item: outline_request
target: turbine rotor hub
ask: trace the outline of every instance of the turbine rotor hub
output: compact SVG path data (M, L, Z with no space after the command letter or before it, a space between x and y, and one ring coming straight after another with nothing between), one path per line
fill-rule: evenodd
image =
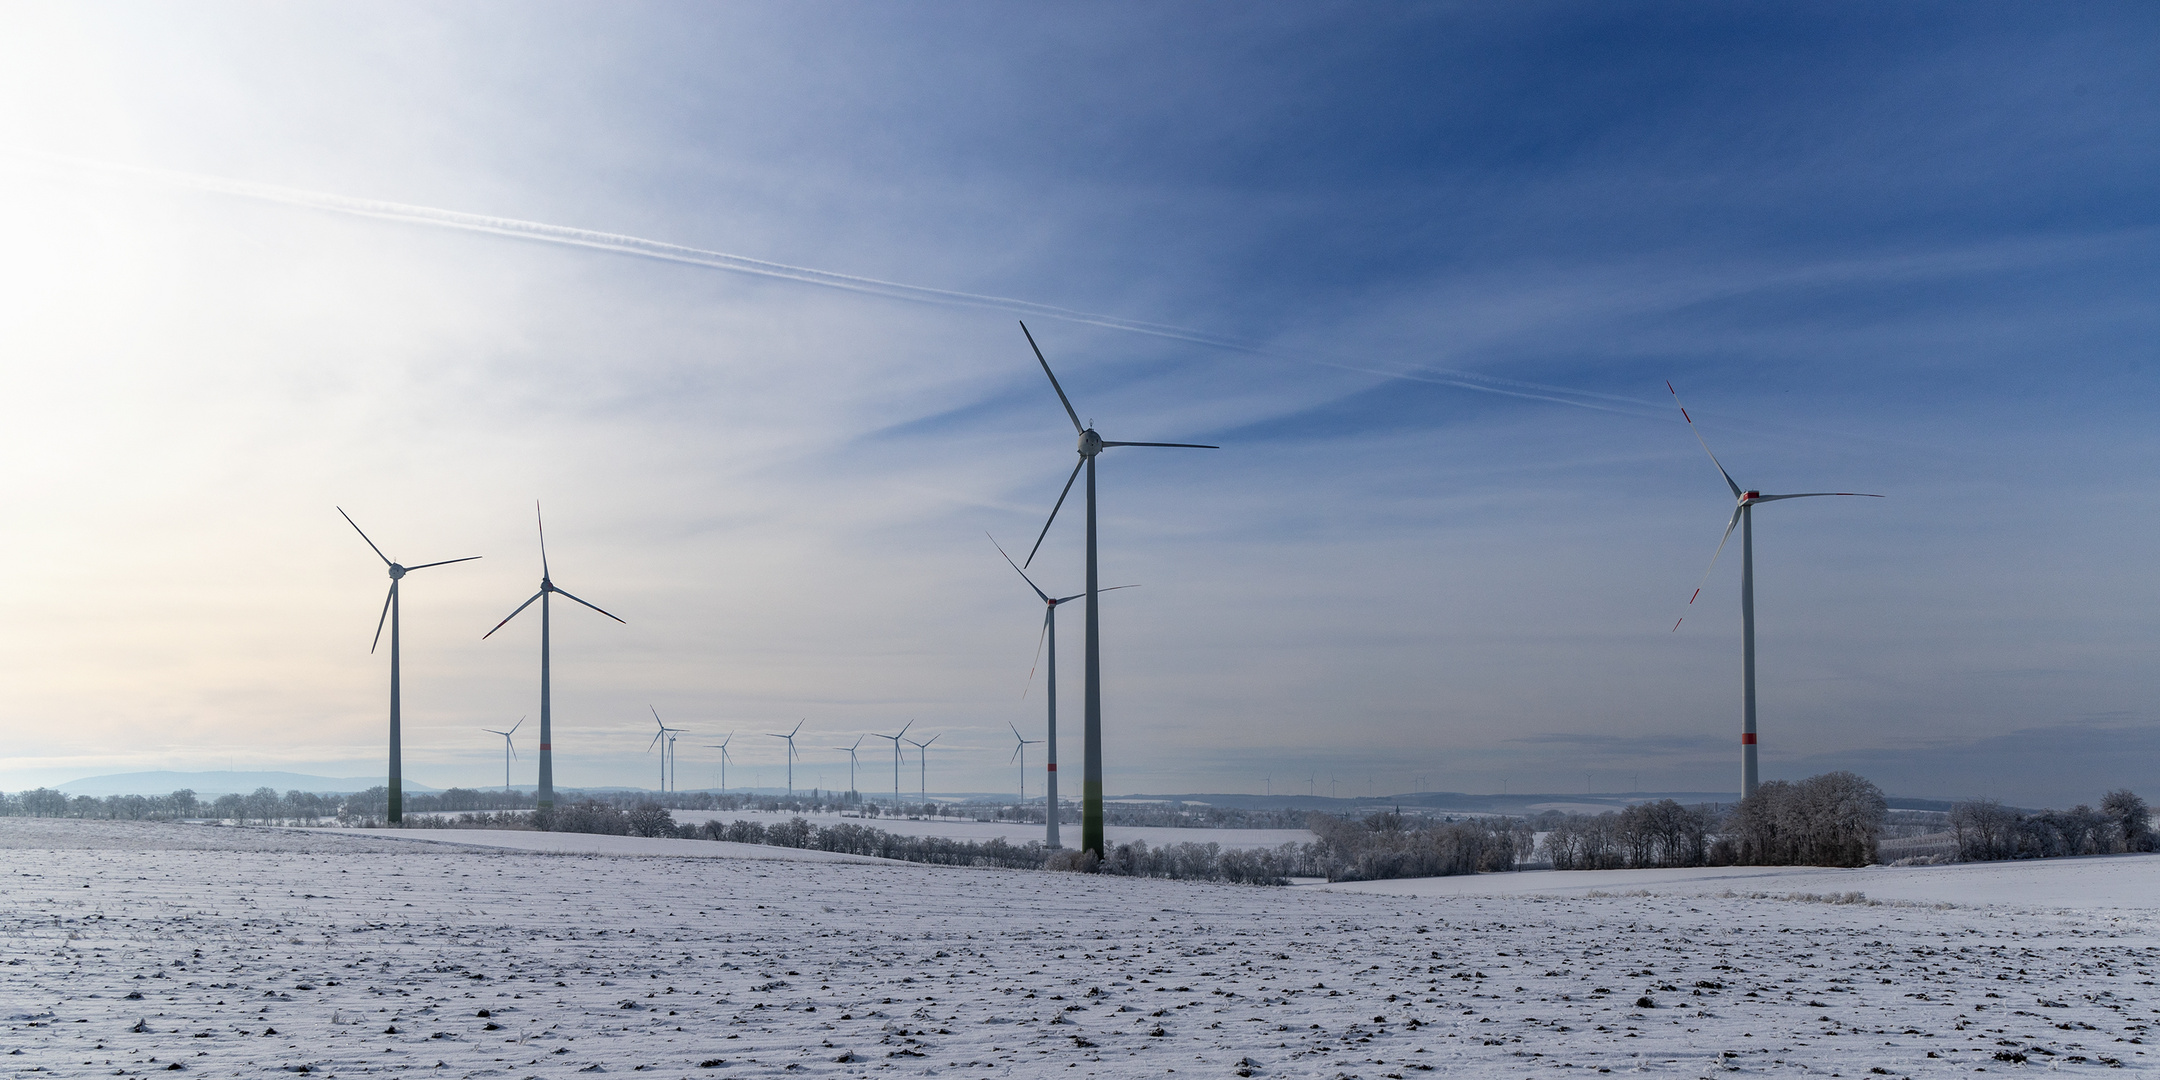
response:
M1078 446L1080 455L1087 458L1095 457L1103 450L1103 441L1098 433L1091 427L1081 432Z
M393 581L398 580L405 576L407 569L400 564L392 563L388 567L388 575Z

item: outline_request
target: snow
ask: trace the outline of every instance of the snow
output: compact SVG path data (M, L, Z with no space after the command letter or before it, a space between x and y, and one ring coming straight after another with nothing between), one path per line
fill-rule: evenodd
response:
M1999 905L2053 909L2152 908L2160 904L2160 860L2150 855L2109 855L2078 858L1910 867L1873 867L1854 869L1741 867L1598 871L1529 871L1524 873L1333 884L1326 889L1380 895L1433 899L1469 896L1583 896L1589 893L1647 890L1659 895L1704 897L1728 892L1827 893L1862 892L1870 900L1926 904Z
M1271 888L880 863L681 856L698 842L562 854L346 832L0 819L0 1059L14 1076L146 1075L180 1062L183 1075L563 1077L642 1071L663 1076L1227 1077L1572 1076L1581 1068L1706 1077L1726 1072L1937 1077L2041 1068L2071 1073L2156 1064L2143 1048L2155 1018L2160 858L2134 857L1914 870L1502 875L1351 886ZM1834 890L1900 902L1826 904L1788 896Z

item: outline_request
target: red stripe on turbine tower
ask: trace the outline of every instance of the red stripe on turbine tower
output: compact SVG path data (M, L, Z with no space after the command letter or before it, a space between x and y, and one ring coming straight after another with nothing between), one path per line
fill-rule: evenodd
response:
M1742 733L1741 740L1743 745L1754 745L1757 741L1756 733L1750 732Z
M1047 771L1053 772L1057 771L1057 764L1054 762L1048 764Z

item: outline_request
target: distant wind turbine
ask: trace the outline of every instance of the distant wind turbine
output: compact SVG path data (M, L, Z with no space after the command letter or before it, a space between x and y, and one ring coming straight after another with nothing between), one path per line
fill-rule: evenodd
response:
M388 822L395 824L402 822L401 652L401 642L399 618L400 585L404 576L414 570L478 559L474 557L440 561L408 567L388 558L339 506L338 511L386 565L390 583L385 603L370 650L371 655L379 644L384 623L387 619L391 636L388 770L386 785Z
M1839 496L1880 498L1885 496L1867 493L1827 492L1766 495L1754 490L1743 490L1718 461L1669 382L1668 387L1685 420L1726 483L1737 503L1721 541L1688 603L1693 605L1735 527L1740 528L1743 538L1741 600L1743 623L1743 669L1742 798L1752 795L1758 788L1755 626L1752 535L1752 509L1756 504L1797 498ZM1685 615L1672 628L1676 633Z
M554 803L553 783L550 645L551 635L550 596L558 593L619 623L625 621L561 589L552 582L547 561L544 534L544 523L536 500L536 516L543 567L539 591L482 637L485 641L537 600L541 605L541 652L540 751L536 805L542 809L551 809Z
M1053 808L1046 816L1046 846L1054 850L1061 847L1058 819L1054 809L1058 801L1057 752L1057 701L1055 624L1057 608L1064 603L1085 597L1086 593L1053 598L1041 590L991 536L993 545L1045 605L1043 628L1038 639L1038 659L1043 656L1047 644L1046 698L1047 730L1046 806ZM1098 590L1104 592L1138 586L1125 585ZM1032 667L1028 678L1031 685L1033 671Z
M927 747L941 736L935 734L929 741L919 742L911 739L906 741L918 748L919 762L921 771L919 783L922 785L918 795L927 806L926 785L927 755Z
M885 738L892 741L895 753L894 766L894 805L896 809L901 805L901 797L899 771L901 762L901 753L900 744L906 732L912 725L912 719L897 734L891 735L872 733L874 737Z
M1017 727L1008 723L1015 736L1017 741L1015 752L1009 758L1009 762L1018 761L1020 768L1020 778L1019 801L1020 805L1024 806L1026 800L1025 791L1025 782L1026 768L1024 755L1026 746L1042 742L1042 740L1028 740L1018 732Z
M851 799L859 797L856 786L857 750L867 735L857 737L856 743L848 747L833 747L833 749L845 752L849 755L850 763L850 782L848 794Z
M511 762L515 755L511 737L522 724L524 717L508 730L482 729L505 738L505 793L510 792L512 788L511 781Z
M708 748L713 748L722 750L721 759L721 793L725 794L727 790L726 769L729 758L728 744L732 741L733 731L721 744L706 744Z
M668 728L658 715L655 706L648 705L658 728L653 740L647 745L649 754L655 745L659 745L662 753L661 762L661 792L670 790L672 775L671 765L674 739L683 729Z
M1079 473L1086 469L1084 702L1082 849L1104 855L1103 769L1101 739L1100 637L1099 630L1097 552L1096 459L1105 448L1125 446L1219 449L1207 444L1105 441L1091 426L1083 425L1023 321L1022 329L1078 435L1078 461L1024 565L1030 565Z
M787 788L789 797L792 797L792 764L798 754L792 740L806 721L801 721L788 733L766 733L771 737L781 738L787 741Z

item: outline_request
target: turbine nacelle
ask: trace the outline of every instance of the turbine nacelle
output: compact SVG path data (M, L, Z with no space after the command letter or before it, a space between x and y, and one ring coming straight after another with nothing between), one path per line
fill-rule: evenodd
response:
M1758 501L1762 499L1762 492L1750 490L1742 493L1740 497L1739 502L1744 505Z
M1078 441L1078 453L1084 458L1094 457L1100 453L1106 444L1097 431L1091 427L1085 429L1080 433Z

